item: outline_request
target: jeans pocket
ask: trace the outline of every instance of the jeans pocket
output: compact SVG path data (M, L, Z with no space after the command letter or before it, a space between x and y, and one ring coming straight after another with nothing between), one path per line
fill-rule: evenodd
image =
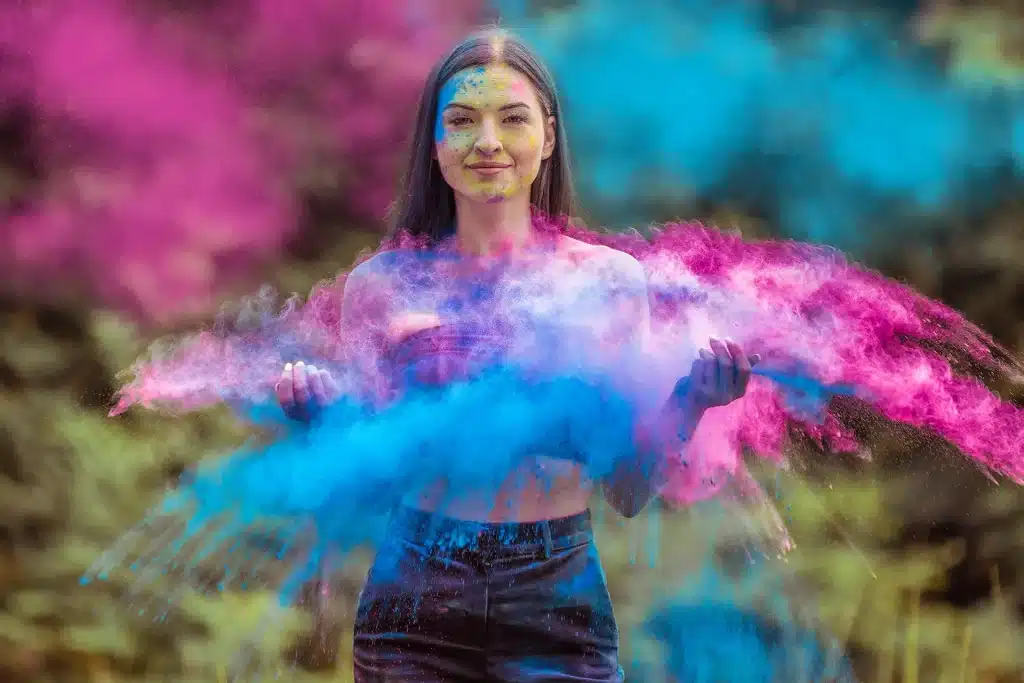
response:
M415 598L429 579L429 551L422 546L401 538L391 538L381 545L368 572L359 597L356 615L357 625L366 624L368 619L378 621L386 615L389 619L403 613L406 618L415 606Z
M597 547L592 541L583 546L573 549L571 560L560 573L558 582L564 598L572 604L587 606L585 612L588 616L588 629L595 637L610 644L618 644L618 632L611 597Z

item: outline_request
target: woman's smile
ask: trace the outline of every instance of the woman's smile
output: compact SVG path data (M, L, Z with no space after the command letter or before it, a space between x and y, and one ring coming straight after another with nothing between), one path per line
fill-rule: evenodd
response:
M496 176L507 170L511 166L492 166L470 166L470 168L480 175L487 177Z

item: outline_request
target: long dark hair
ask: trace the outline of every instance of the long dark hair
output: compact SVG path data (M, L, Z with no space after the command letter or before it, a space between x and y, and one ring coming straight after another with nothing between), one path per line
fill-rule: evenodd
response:
M408 163L392 211L391 238L401 231L436 243L451 230L455 221L454 192L444 179L437 161L434 157L435 127L440 89L453 76L464 69L501 63L519 72L529 80L537 92L544 116L555 116L556 136L554 149L550 157L542 161L538 175L531 188L530 201L535 208L552 217L571 216L575 209L575 199L562 112L552 76L535 54L519 39L505 31L490 29L472 35L459 44L436 64L427 79L419 101Z

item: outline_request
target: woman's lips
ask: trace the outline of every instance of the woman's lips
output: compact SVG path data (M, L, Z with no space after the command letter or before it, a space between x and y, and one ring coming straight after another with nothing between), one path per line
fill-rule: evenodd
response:
M507 165L474 165L469 167L477 173L486 176L493 176L498 174L511 167Z

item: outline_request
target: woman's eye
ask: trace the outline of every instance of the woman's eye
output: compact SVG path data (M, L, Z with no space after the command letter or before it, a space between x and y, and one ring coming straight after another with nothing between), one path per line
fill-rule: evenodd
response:
M508 123L513 123L517 124L526 123L528 120L526 116L519 114L509 115L505 120Z
M472 121L469 117L461 116L449 119L449 124L455 126L459 126L466 125Z

